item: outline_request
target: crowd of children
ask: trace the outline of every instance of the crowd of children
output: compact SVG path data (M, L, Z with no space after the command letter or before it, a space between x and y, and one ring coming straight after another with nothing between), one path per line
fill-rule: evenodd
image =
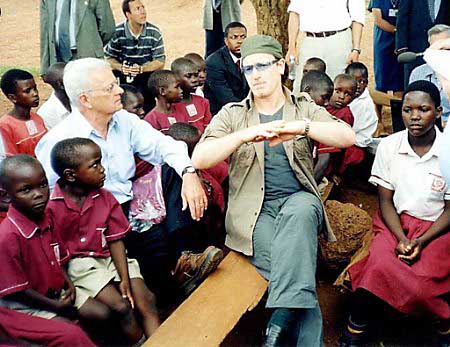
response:
M162 289L147 279L162 279L161 269L168 267L184 294L189 294L223 259L223 251L211 245L200 256L192 258L192 253L209 244L220 244L226 202L228 165L225 161L210 169L199 172L208 196L210 208L201 226L181 215L181 209L166 210L165 204L178 207L181 184L175 171L166 165L155 167L137 158L133 188L137 193L128 214L111 193L102 187L106 178L100 147L87 138L73 138L57 142L51 153L51 166L59 178L51 194L44 170L35 156L35 147L44 134L72 111L62 82L65 64L57 63L48 70L44 80L55 90L49 100L36 113L31 110L39 105L39 96L34 78L27 71L12 69L2 75L1 89L14 107L0 118L0 131L4 157L0 165L0 257L2 268L0 283L0 340L16 339L54 346L89 346L116 343L127 345L140 344L158 328L160 321L156 300ZM450 291L450 267L439 260L449 255L450 237L447 231L450 227L450 190L441 176L437 162L440 131L433 126L441 111L439 92L430 82L421 81L410 84L403 97L402 116L407 129L388 137L379 145L369 181L378 186L380 211L374 218L374 238L367 256L350 267L349 272L355 301L341 345L357 346L366 342L371 321L380 299L404 314L427 314L437 319L439 335L444 341L450 341L450 307L445 297ZM317 144L315 175L317 183L330 180L340 185L348 168L360 164L376 144L372 138L378 127L378 117L368 89L368 68L360 62L352 63L332 81L326 73L326 63L319 58L311 58L304 65L301 93L353 128L356 134L356 145L344 150ZM124 109L149 123L157 130L187 144L190 155L212 118L208 100L204 97L203 88L206 79L205 62L196 52L173 60L170 70L157 70L148 79L148 90L157 105L145 115L143 94L133 86L122 85L121 101ZM160 264L142 258L140 233L154 230L155 239L162 243L157 226L164 220L169 261ZM203 240L197 244L192 230L200 228L215 236L199 235Z

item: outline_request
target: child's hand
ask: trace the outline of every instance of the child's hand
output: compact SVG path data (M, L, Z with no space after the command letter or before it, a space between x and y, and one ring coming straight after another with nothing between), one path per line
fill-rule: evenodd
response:
M410 246L409 248L410 242L409 240L401 240L396 247L395 251L397 255L404 255L408 254L411 250Z
M62 296L59 301L58 309L57 311L58 315L74 320L78 318L78 309L73 306L69 296Z
M408 252L406 255L400 254L402 255L398 255L398 258L402 261L409 265L411 265L416 261L419 259L423 246L420 241L420 239L415 239L410 242L410 243L407 248Z
M122 298L127 299L130 303L132 308L134 309L134 301L131 292L130 284L128 280L122 280L119 285L119 289L122 296Z
M76 294L75 288L72 282L70 280L66 282L66 287L62 295L61 296L60 301L67 300L69 300L72 305L75 302Z

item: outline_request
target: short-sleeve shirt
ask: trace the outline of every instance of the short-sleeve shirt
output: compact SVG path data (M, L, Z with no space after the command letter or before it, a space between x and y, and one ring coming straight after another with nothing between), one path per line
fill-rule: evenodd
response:
M436 127L436 138L430 150L424 156L420 157L414 152L409 143L407 129L383 139L378 146L369 182L393 191L393 202L398 214L405 213L423 220L434 221L441 215L444 209L444 200L450 200L450 189L443 177L439 167L439 151L442 138L440 131Z
M104 49L106 57L113 58L122 63L126 61L130 64L137 64L142 65L153 60L165 61L165 55L163 39L160 30L152 24L146 22L142 32L139 37L135 37L131 32L127 20L117 26L113 36Z
M0 118L0 130L3 137L6 155L8 156L12 156L16 154L27 154L35 157L35 148L40 139L44 136L47 131L43 119L38 115L36 113L30 112L30 119L26 121L18 119L10 115L5 115Z
M300 14L300 30L304 32L316 32L341 30L350 27L353 21L364 24L365 20L365 0L291 0L288 8L288 12L294 12Z
M197 95L192 95L192 101L188 104L180 102L173 105L175 118L180 122L185 122L199 129L203 133L206 127L210 122L212 117L211 115L209 101L205 98L201 97Z
M354 124L354 117L351 110L350 110L349 106L346 106L339 109L335 108L330 105L329 104L326 108L327 111L331 114L337 118L342 120L351 126L355 125Z
M154 110L150 111L144 119L150 123L154 128L165 133L169 129L171 125L177 122L186 123L196 127L198 129L203 133L206 127L210 122L212 117L208 100L202 97L196 95L192 95L192 99L189 104L181 102L172 105L172 114L165 114Z
M123 238L130 229L129 223L123 212L121 206L111 193L102 188L91 191L80 208L69 197L65 196L57 183L48 204L49 213L55 230L64 246L69 252L71 258L78 257L97 257L106 258L110 256L108 242L116 241Z
M28 289L32 289L43 295L54 298L58 297L64 286L65 280L60 265L68 260L67 253L60 244L52 229L51 223L47 215L38 223L33 222L10 205L7 217L0 225L0 262L1 266L0 287L0 297Z

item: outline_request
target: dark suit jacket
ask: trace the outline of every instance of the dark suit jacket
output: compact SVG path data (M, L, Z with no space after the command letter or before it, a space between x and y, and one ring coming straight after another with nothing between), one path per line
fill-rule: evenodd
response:
M206 61L206 67L207 77L204 89L205 96L210 102L211 113L214 115L226 104L230 102L237 102L242 100L249 94L249 88L246 80L242 73L238 69L231 56L227 47L225 46L208 57Z
M422 52L429 46L428 42L427 31L433 26L437 24L445 24L450 25L450 0L442 0L438 14L434 22L430 19L427 0L400 0L399 10L397 18L396 49L406 48L410 51L418 52Z

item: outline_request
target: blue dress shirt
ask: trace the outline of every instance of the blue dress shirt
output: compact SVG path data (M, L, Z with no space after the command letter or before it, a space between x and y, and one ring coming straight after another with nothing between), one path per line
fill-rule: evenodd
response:
M177 173L181 176L183 169L192 164L187 151L187 145L183 142L177 141L152 128L150 124L125 110L121 110L115 113L109 123L106 139L101 136L75 107L71 114L48 132L40 141L35 150L37 158L42 164L46 173L50 187L53 188L58 176L52 169L50 156L53 146L58 142L66 138L81 137L91 139L101 148L102 156L102 164L105 168L106 178L104 188L110 191L121 204L132 199L132 186L131 179L135 173L135 163L134 154L151 164L160 165L166 163L175 169Z

